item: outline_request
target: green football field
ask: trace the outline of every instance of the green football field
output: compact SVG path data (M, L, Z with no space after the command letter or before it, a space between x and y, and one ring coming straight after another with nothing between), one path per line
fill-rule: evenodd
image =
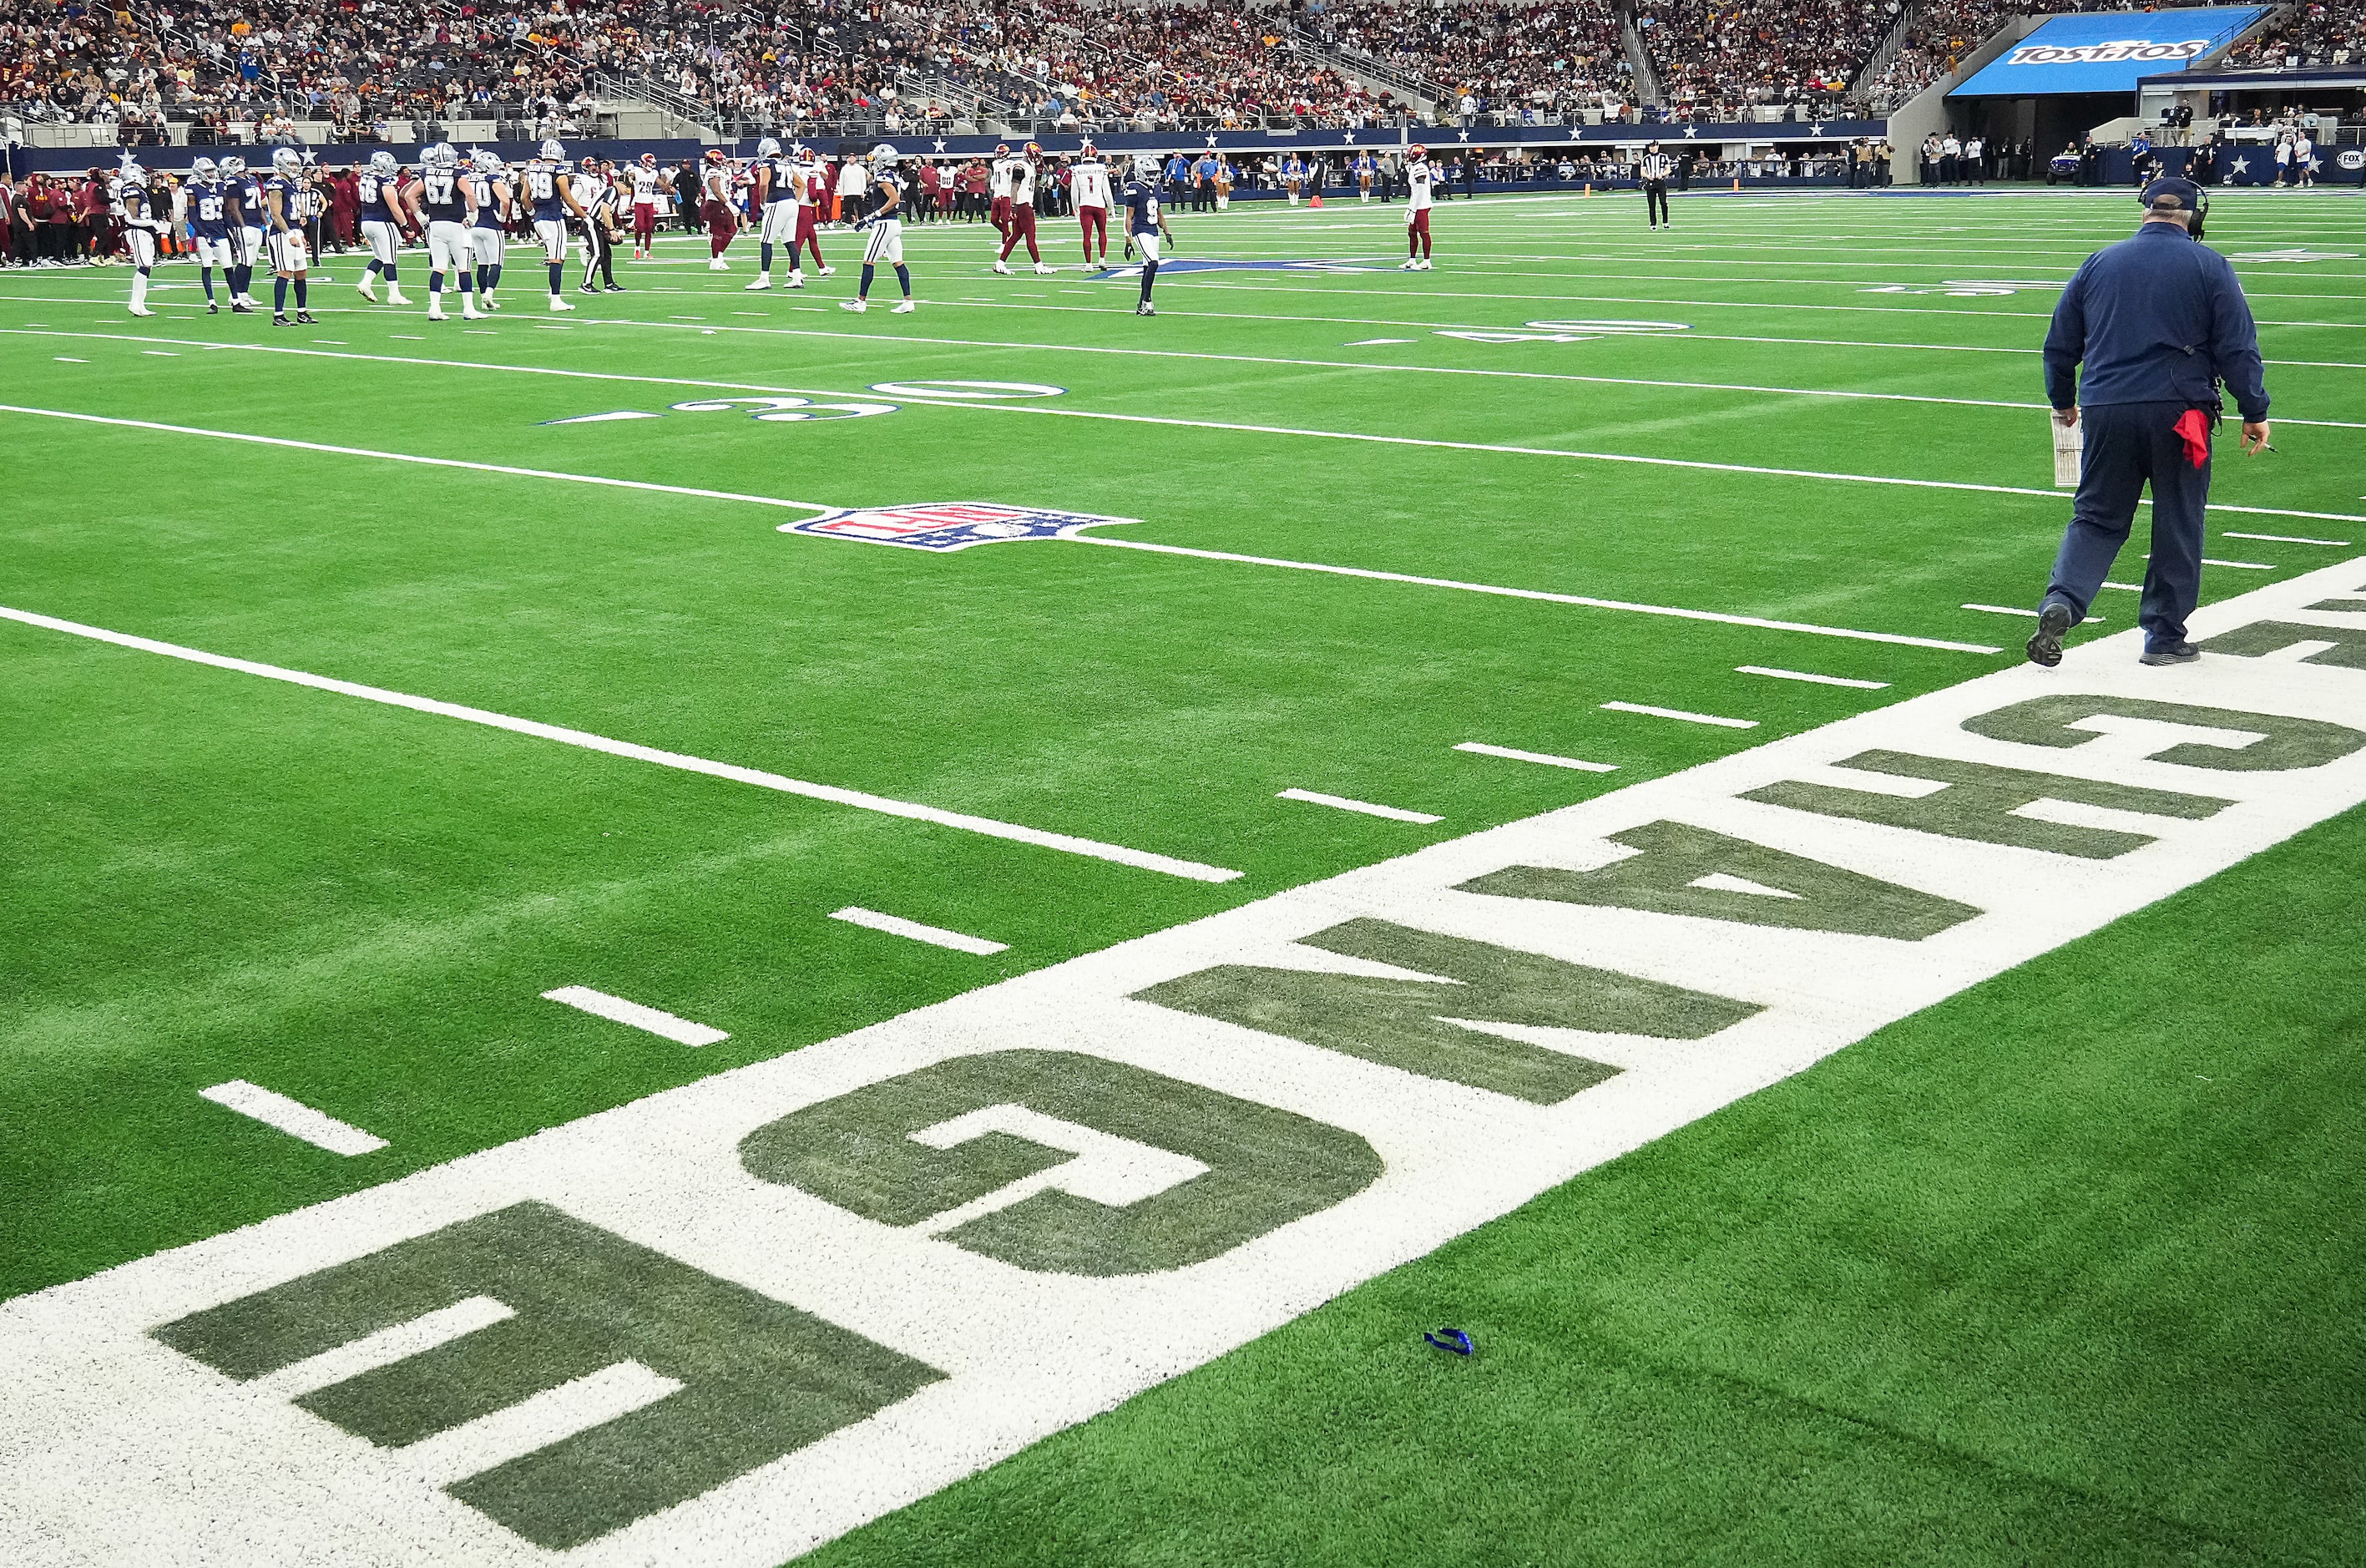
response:
M1402 209L1346 203L1171 216L1171 265L1141 320L1132 279L1083 271L1070 223L1045 220L1046 276L995 276L982 224L907 229L918 312L848 314L858 238L824 234L837 276L751 294L752 239L717 273L687 238L616 270L627 288L547 312L535 254L515 249L490 320L426 321L424 253L403 254L407 310L359 299L353 257L326 257L307 328L206 312L191 267L160 267L153 319L128 317L121 268L0 276L0 728L7 891L0 941L0 1298L24 1298L899 1018L990 985L2015 669L2068 507L2053 477L2037 348L2059 284L2137 217L2130 192L1679 198L1672 231L1644 231L1631 197L1490 197L1437 209L1436 271L1402 273ZM1911 1006L1572 1169L1263 1318L824 1529L812 1563L2366 1563L2366 811L2332 806ZM2274 452L2217 459L2207 606L2366 558L2366 203L2356 192L2225 191L2208 225L2250 293L2274 405ZM962 502L1111 520L941 552L827 529L836 512ZM2137 593L2106 592L2072 649L2132 629ZM1665 957L1714 976L1720 937L1695 919ZM773 1562L699 1547L646 1560ZM2116 580L2142 579L2143 518Z

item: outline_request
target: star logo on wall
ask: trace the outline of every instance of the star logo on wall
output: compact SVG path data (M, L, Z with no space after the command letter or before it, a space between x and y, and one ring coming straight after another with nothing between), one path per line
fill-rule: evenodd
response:
M2231 167L2233 174L2242 174L2248 172L2249 165L2247 158L2238 157L2233 161Z
M933 142L933 151L939 153L946 152L947 143L944 139L936 139Z
M1697 135L1697 128L1688 125L1684 129L1684 139L1696 139Z
M1218 145L1218 138L1213 134L1209 134L1206 138L1206 144L1208 148L1212 149Z
M1810 134L1814 136L1820 136L1824 133L1825 126L1821 123L1815 123L1810 126Z
M1353 131L1345 133L1342 143L1343 147L1351 147L1355 146Z
M1459 142L1467 143L1470 141L1470 133L1467 130L1459 132L1458 139Z

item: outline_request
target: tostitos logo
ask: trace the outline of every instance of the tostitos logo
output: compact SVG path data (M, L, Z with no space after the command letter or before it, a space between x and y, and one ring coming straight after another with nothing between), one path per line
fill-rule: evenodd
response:
M2117 40L2071 46L2024 45L2013 50L2005 63L2015 65L2080 64L2120 62L2191 61L2206 52L2214 40L2204 38L2169 42L2144 40Z

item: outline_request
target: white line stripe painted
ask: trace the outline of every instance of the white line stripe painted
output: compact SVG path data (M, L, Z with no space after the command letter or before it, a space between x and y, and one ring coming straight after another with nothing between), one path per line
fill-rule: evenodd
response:
M543 998L598 1017L639 1029L688 1046L702 1047L729 1039L729 1033L667 1012L584 987L564 987L543 993Z
M828 918L890 934L980 956L989 955L1007 951L1007 944L857 907L848 907L833 912Z
M1076 533L1067 537L1075 542L1411 584L1586 607L1975 654L1996 654L2001 649L1982 645L1815 625L1470 582L1366 569L1307 562Z
M327 1151L347 1156L365 1155L387 1146L386 1141L285 1096L243 1080L231 1080L198 1091L205 1099Z
M2105 589L2141 592L2143 589L2142 585L2107 581L2101 584L2101 588Z
M1759 721L1708 715L1652 705L1614 701L1600 705L1603 709L1737 729L1756 728Z
M211 653L2 606L0 618L130 649L477 724L625 758L819 800L1211 883L1233 881L1244 874L1065 834L1061 834L665 750L553 725L276 666Z
M1277 798L1319 804L1348 811L1410 823L1434 824L1443 819L1438 816L1346 798L1292 787L1278 793Z
M200 436L334 455L522 477L821 512L834 509L819 503L650 482L330 445L280 437L0 403L0 413L15 413L161 433Z
M1820 684L1870 690L1887 689L1890 682L1870 680L1839 677L1752 665L1736 666L1737 672Z
M2258 563L2203 558L2201 564L2213 567L2250 570L2272 570L2277 569L2270 563Z
M2334 547L2347 547L2350 541L2224 531L2222 536L2257 541L2290 543Z
M2007 606L1975 603L1966 603L1959 607L1966 610L2016 616L2035 619L2039 613L2036 609ZM2085 618L2090 622L2100 621L2102 617L2091 613ZM2121 586L2114 583L2107 586Z
M1597 762L1476 742L1457 743L1452 749L1459 751L1593 773L1617 772L1617 765Z

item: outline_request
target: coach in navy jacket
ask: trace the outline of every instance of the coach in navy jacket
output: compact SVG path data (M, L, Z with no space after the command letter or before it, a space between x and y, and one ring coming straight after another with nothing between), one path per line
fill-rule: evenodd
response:
M2154 502L2152 543L2137 618L2146 634L2145 664L2182 664L2199 657L2185 637L2187 619L2198 602L2212 434L2222 408L2221 382L2236 402L2247 453L2267 446L2269 404L2253 319L2229 262L2198 242L2205 207L2199 188L2182 178L2163 178L2144 191L2145 219L2135 236L2092 254L2065 288L2043 348L2047 397L2060 425L2085 424L2083 466L2072 513L2028 649L2030 659L2047 667L2060 662L2062 633L2085 617L2130 529L2137 502L2148 479Z

